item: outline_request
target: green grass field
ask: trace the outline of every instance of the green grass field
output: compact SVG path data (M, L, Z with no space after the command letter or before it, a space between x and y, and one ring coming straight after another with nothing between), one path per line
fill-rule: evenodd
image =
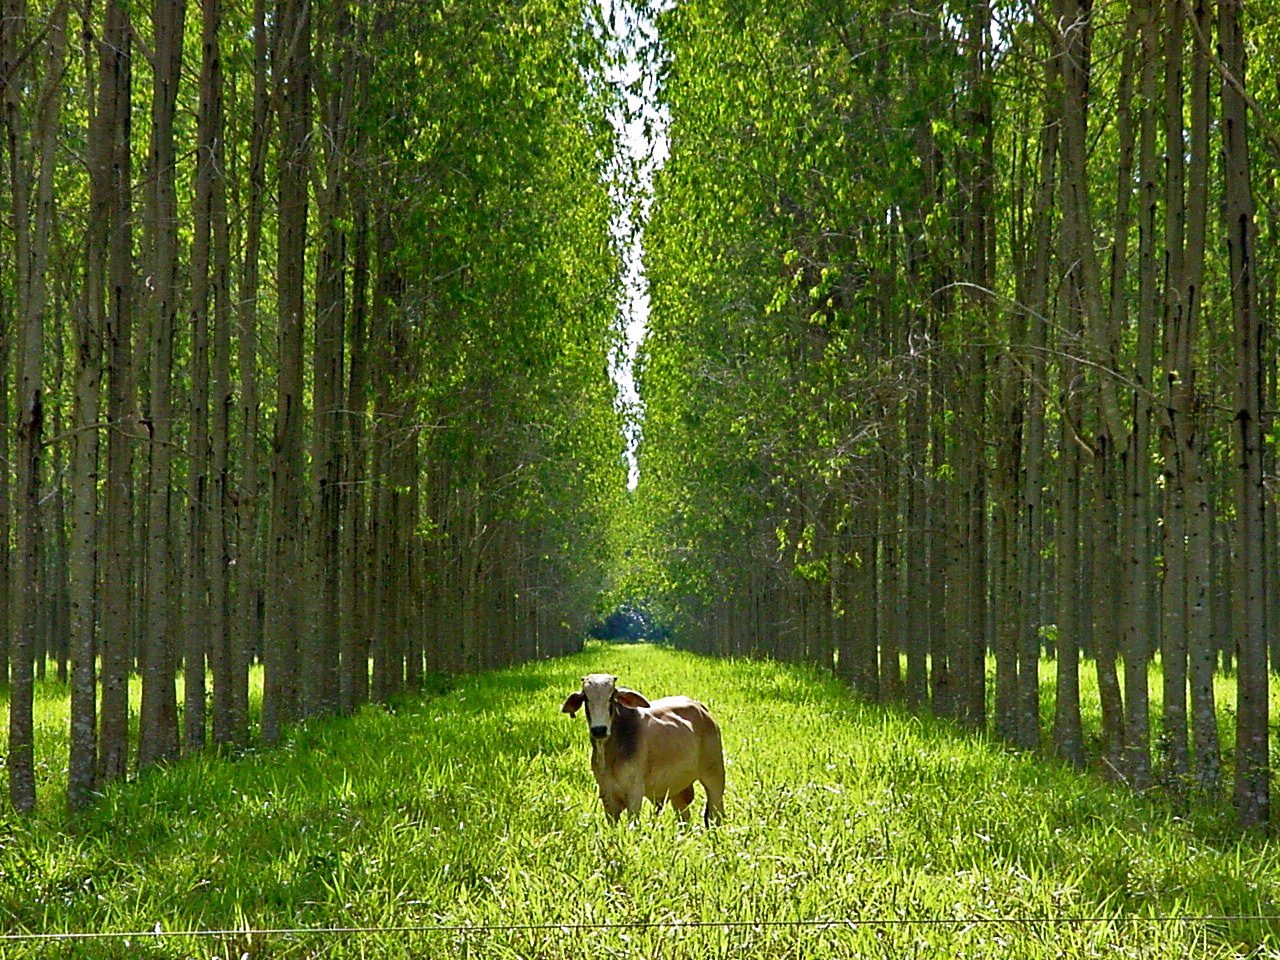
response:
M644 645L590 648L582 655L464 679L441 693L298 728L284 748L229 760L198 756L113 789L95 808L72 822L50 794L37 818L5 821L0 829L0 932L25 932L356 927L400 927L394 933L227 934L219 937L45 942L0 941L2 957L749 957L1145 957L1280 956L1280 922L1261 920L1168 921L1158 917L1280 914L1280 858L1272 844L1236 837L1222 809L1210 805L1178 816L1171 806L895 710L855 704L838 683L805 669L741 661L716 661ZM610 671L651 697L682 691L706 700L723 727L728 765L727 821L715 829L678 824L670 813L613 826L606 822L594 794L584 722L561 715L559 705L585 672ZM414 931L404 927L552 924L552 929ZM777 925L815 920L855 920L833 927ZM659 926L584 930L573 925L610 923Z

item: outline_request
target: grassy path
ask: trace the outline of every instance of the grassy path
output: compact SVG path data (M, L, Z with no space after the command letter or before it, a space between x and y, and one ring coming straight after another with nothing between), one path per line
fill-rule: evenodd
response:
M298 730L289 748L229 762L199 757L115 791L73 828L54 814L0 830L0 931L25 931L551 923L1029 917L1113 917L1280 913L1280 858L1272 845L1234 839L1211 810L1175 819L1167 806L966 737L919 718L852 703L838 684L797 668L707 660L648 646L592 648L583 655L463 680L448 693ZM1280 956L1280 924L1266 922L1164 923L1120 920L1102 923L875 925L826 929L768 926L697 929L576 930L285 936L29 945L0 941L0 956L541 957L1085 957ZM726 822L716 829L678 825L670 813L611 828L594 797L584 725L557 712L583 673L606 669L650 697L683 691L707 701L724 729L729 775Z

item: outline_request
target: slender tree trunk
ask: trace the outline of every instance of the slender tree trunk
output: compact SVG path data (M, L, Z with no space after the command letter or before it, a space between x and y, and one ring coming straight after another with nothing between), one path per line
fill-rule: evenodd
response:
M14 628L13 622L15 591L13 540L14 534L12 467L0 470L0 683L8 683L10 674L10 646ZM11 299L0 293L0 404L0 463L14 464L13 440L16 436L16 424L11 402L13 381L12 376L18 324Z
M901 605L900 599L901 567L896 499L892 494L896 487L898 465L892 451L886 450L881 457L884 480L882 488L886 492L878 504L878 529L875 539L880 548L880 580L877 592L880 660L879 690L886 700L895 701L902 699L904 690L901 667L901 648L899 644Z
M1128 487L1125 509L1126 588L1129 594L1122 643L1125 667L1125 773L1130 784L1141 791L1151 784L1150 729L1148 672L1152 643L1149 627L1152 595L1151 540L1149 523L1151 394L1154 344L1159 308L1158 289L1155 280L1155 234L1157 218L1155 139L1157 28L1155 4L1148 4L1142 13L1142 63L1139 94L1141 104L1139 147L1139 280L1137 322L1137 355L1132 403L1133 419L1125 456ZM1112 319L1112 356L1118 358L1119 332Z
M1187 212L1184 191L1186 168L1183 150L1166 150L1165 279L1163 353L1165 409L1161 425L1161 448L1163 467L1164 515L1161 529L1164 575L1161 595L1162 689L1162 738L1166 760L1165 779L1180 790L1188 773L1189 755L1187 727L1188 605L1187 545L1188 541L1187 496L1188 469L1181 463L1189 432L1179 380L1192 378L1186 296L1187 281L1184 244ZM1166 5L1164 100L1165 143L1184 143L1183 64L1184 6L1179 3ZM1201 143L1192 143L1192 149L1203 148Z
M1059 109L1053 89L1046 93L1039 157L1039 185L1033 217L1033 249L1028 280L1028 366L1030 382L1024 419L1025 433L1017 556L1021 613L1018 643L1018 743L1031 750L1040 744L1040 610L1043 591L1042 534L1042 471L1046 436L1045 413L1045 392L1047 388L1047 321L1057 158Z
M1081 402L1073 382L1074 364L1064 363L1064 412L1059 446L1057 514L1057 587L1056 692L1054 726L1055 750L1062 759L1076 766L1083 764L1083 749L1079 694L1079 622L1081 607L1079 592L1079 514L1081 471L1080 466L1081 456L1072 424L1079 421Z
M214 153L218 145L214 127L214 66L217 61L217 7L203 0L194 205L192 211L194 238L191 256L191 338L189 427L187 477L187 536L184 578L183 667L184 693L184 749L190 753L204 748L206 741L206 658L217 660L218 640L209 636L212 607L209 579L211 505L209 472L213 457L209 428L211 271L213 223Z
M271 507L270 581L264 641L265 681L263 712L263 738L269 745L279 740L283 726L298 716L298 633L303 617L303 426L304 422L303 355L305 312L305 253L307 229L310 115L310 8L306 0L278 0L276 10L277 45L274 72L282 79L279 103L280 137L279 236L277 250L278 374Z
M361 572L364 568L363 533L365 529L368 497L365 476L368 458L367 382L367 347L366 324L368 314L369 266L369 216L367 194L363 183L357 183L352 200L354 227L352 265L352 303L348 337L351 353L348 371L347 412L348 435L346 459L344 463L346 491L341 501L344 517L344 569L342 615L342 666L340 700L343 713L353 712L368 697L367 610L368 589Z
M378 216L378 276L370 321L371 347L369 378L373 396L373 406L370 514L369 571L371 650L373 661L371 699L376 702L385 702L392 690L390 661L395 647L392 632L396 627L390 612L393 588L388 583L391 572L390 556L393 540L389 526L391 521L392 451L391 432L393 428L392 391L393 337L391 316L397 308L398 279L394 259L394 236L390 210L380 210Z
M963 456L968 503L966 534L965 582L967 637L963 655L967 660L964 717L976 729L986 729L986 657L991 607L988 568L988 466L985 440L987 436L988 344L994 328L992 290L994 286L995 223L994 218L994 158L993 93L990 72L991 6L988 0L979 0L968 5L968 50L970 82L967 124L974 149L967 162L971 165L968 202L966 207L968 278L974 285L969 302L973 339L968 351L964 391L969 433Z
M1243 0L1219 0L1219 51L1225 74L1221 85L1224 189L1223 211L1228 249L1234 323L1235 369L1236 510L1237 514L1236 587L1242 600L1237 625L1237 697L1235 801L1241 826L1267 828L1270 818L1269 706L1268 697L1265 546L1262 414L1262 367L1263 333L1256 292L1257 229L1254 218L1245 103L1240 91L1246 84L1246 54L1241 21Z
M171 610L174 589L169 530L172 513L170 486L173 435L172 368L176 315L177 217L174 127L185 20L185 0L155 0L153 11L156 71L152 104L150 231L150 386L147 424L151 434L146 538L147 580L147 624L143 644L143 682L138 761L140 768L175 758L178 754L176 694L174 684L175 638Z
M248 735L248 671L255 651L262 591L258 501L261 487L259 474L260 410L258 367L260 261L262 237L263 209L266 196L266 154L271 125L267 31L265 0L254 0L254 77L253 120L249 150L248 194L242 271L239 292L240 449L241 457L237 510L237 609L231 649L233 661L229 670L231 682L231 730L234 743L244 742Z
M880 627L879 616L879 539L875 527L874 513L864 521L860 528L857 588L857 609L866 612L857 618L857 625L855 673L858 679L854 685L869 700L875 701L884 698L880 682L878 635ZM771 618L776 621L776 611ZM776 598L776 587L772 592Z
M92 55L86 56L86 95L89 129L90 208L86 236L84 297L76 332L76 378L71 565L71 593L73 679L71 699L71 734L67 795L69 808L79 809L89 802L96 783L97 740L96 707L96 622L98 519L99 411L103 332L106 325L104 291L111 218L114 127L117 118L110 52L99 37L99 82L92 81Z
M42 598L40 594L41 530L40 488L44 401L45 314L48 298L46 278L54 216L54 176L56 140L66 45L66 6L58 6L48 26L49 53L35 109L36 125L33 138L38 158L33 205L29 207L29 176L16 92L6 88L4 100L15 222L25 234L15 246L15 256L27 264L18 270L19 295L17 301L22 324L18 408L18 526L19 559L16 627L11 660L10 721L8 762L11 804L17 812L30 812L35 806L32 663L36 642ZM1 47L6 65L15 63L17 34L26 16L17 2L9 9ZM11 89L18 78L8 69Z
M231 291L231 260L226 188L226 165L223 78L220 39L222 24L221 0L202 0L204 49L202 87L208 90L208 141L210 149L210 211L212 242L212 328L211 479L206 556L210 614L209 645L214 686L212 735L215 745L233 744L237 738L234 694L239 660L229 618L231 545L230 540L230 423L234 401L230 365L232 322Z
M110 217L107 264L105 332L109 378L107 394L107 482L104 490L102 604L100 643L102 682L99 733L99 780L123 778L129 766L128 716L128 682L134 626L134 553L132 548L133 484L133 450L137 419L133 359L133 283L131 106L131 24L124 0L107 0L102 45L103 65L101 87L104 109L109 101L113 113L109 191Z
M331 38L328 75L320 74L325 178L318 211L323 237L316 283L316 330L314 340L313 370L312 495L313 499L310 558L312 584L309 593L314 612L309 618L315 633L313 654L306 658L307 712L335 713L339 706L340 623L339 616L342 467L343 350L345 327L346 267L345 235L340 220L345 214L348 116L355 83L353 52L350 47L352 26L345 2L334 5L330 27L319 34Z
M65 686L69 681L68 659L69 653L70 594L69 576L70 560L69 524L67 520L67 492L65 483L59 483L45 512L43 537L45 544L43 569L46 583L40 590L48 599L45 604L45 622L37 661L38 677L45 680L50 660L54 663L57 682ZM56 346L55 376L52 382L46 384L46 395L51 399L46 408L46 429L55 434L62 434L66 429L61 398L65 396L68 379L66 375L67 353L60 339L51 339L50 343ZM60 444L48 452L48 469L50 477L64 477L70 465L67 447ZM54 293L54 308L48 317L47 329L60 331L68 328L63 315L70 296ZM59 289L51 283L51 290Z
M1186 592L1189 669L1194 755L1194 780L1200 790L1215 794L1220 787L1221 763L1214 682L1215 653L1211 629L1212 568L1210 559L1213 523L1205 475L1206 462L1203 419L1199 406L1193 358L1202 308L1208 205L1208 176L1210 145L1208 39L1211 19L1207 0L1197 0L1192 12L1197 41L1193 47L1188 175L1186 248L1181 306L1183 317L1182 350L1187 357L1183 382L1177 383L1176 402L1175 438L1182 439L1177 490L1187 504Z
M943 478L947 456L944 421L943 370L946 364L936 357L930 359L928 367L929 386L927 407L930 436L930 473L934 478L932 494L927 505L927 520L930 533L929 557L935 573L930 577L929 604L933 622L930 634L930 687L933 713L938 716L949 717L955 714L951 666L951 624L947 573L950 569L949 480ZM938 256L935 261L934 288L945 292L930 301L937 301L930 315L929 334L933 337L941 327L945 309L947 281ZM930 169L941 165L940 155L931 159Z

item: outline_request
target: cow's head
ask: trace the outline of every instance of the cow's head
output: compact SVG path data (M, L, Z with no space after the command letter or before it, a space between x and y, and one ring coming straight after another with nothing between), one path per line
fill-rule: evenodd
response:
M562 706L562 712L575 716L578 709L585 707L588 726L592 737L597 740L604 740L610 735L613 720L620 708L632 709L651 706L640 693L616 685L617 676L605 674L592 674L584 677L581 690L568 696Z

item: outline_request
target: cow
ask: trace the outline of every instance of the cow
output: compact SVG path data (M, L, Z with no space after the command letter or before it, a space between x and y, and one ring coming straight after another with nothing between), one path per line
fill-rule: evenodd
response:
M616 686L617 677L607 674L591 674L583 678L581 690L568 695L561 708L572 717L584 706L592 745L591 765L605 813L616 822L625 808L634 817L647 796L660 811L668 798L681 820L687 820L694 795L693 781L701 782L707 796L703 822L708 825L722 816L725 774L720 730L703 703L684 696L665 697L651 703L636 691Z

